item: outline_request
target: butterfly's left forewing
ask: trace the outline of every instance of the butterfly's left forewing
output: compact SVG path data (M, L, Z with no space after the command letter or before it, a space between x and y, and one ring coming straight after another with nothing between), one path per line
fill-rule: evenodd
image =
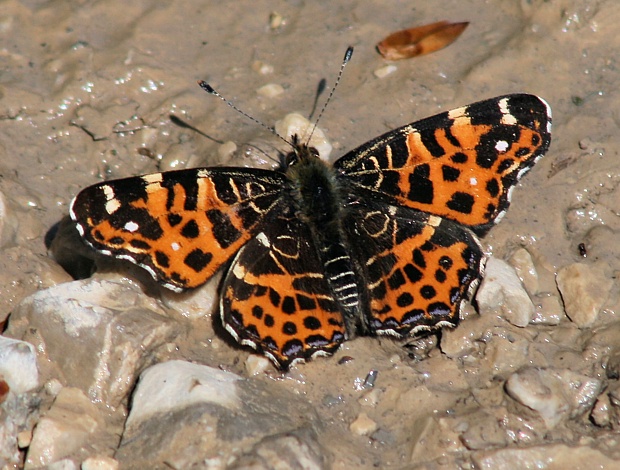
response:
M249 240L277 202L286 183L285 178L279 173L264 170L235 168L216 168L212 169L194 169L166 172L99 183L85 189L78 194L71 205L70 214L83 238L99 252L131 261L147 269L157 281L169 288L178 291L199 286L205 282Z
M339 178L347 184L366 194L368 198L378 197L391 203L405 206L449 219L471 228L479 235L483 235L505 213L510 201L511 189L545 152L550 144L551 112L544 100L532 95L518 94L497 97L433 116L392 131L369 142L345 155L334 164Z

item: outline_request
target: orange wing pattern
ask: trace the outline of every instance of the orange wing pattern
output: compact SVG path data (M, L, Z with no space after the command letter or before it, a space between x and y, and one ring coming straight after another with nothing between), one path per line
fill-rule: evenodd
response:
M544 153L550 144L551 114L546 102L532 95L508 95L469 105L396 129L346 154L331 168L318 158L318 152L293 138L294 151L283 160L287 163L279 171L233 168L210 168L169 172L100 183L81 191L71 205L70 213L83 239L100 253L131 261L147 269L163 286L177 291L202 285L220 268L227 269L221 286L220 315L223 325L239 343L253 347L267 356L283 370L295 362L334 352L342 342L357 335L391 334L399 337L458 323L461 303L470 295L483 275L484 256L475 234L484 235L506 212L514 186Z
M199 286L204 283L250 239L279 198L285 181L281 174L265 170L233 168L185 170L154 174L96 184L81 191L71 204L70 215L77 223L78 230L86 242L101 253L132 261L146 269L167 288L178 291Z
M484 101L437 115L397 129L377 138L350 152L337 161L334 166L346 184L368 192L366 198L387 197L393 204L402 205L455 221L471 228L479 235L484 235L494 223L500 220L508 207L512 188L549 148L551 119L548 105L538 97L531 95L509 95Z
M347 221L349 236L357 240L352 249L366 280L369 300L365 314L369 316L369 329L372 334L388 334L400 337L424 330L429 330L443 326L454 326L458 321L461 302L475 289L482 275L484 255L477 239L470 231L449 220L403 207L371 203L364 205L364 211L351 213Z
M318 355L326 355L336 350L347 336L340 308L330 289L316 244L309 235L311 229L299 221L294 219L276 218L265 231L259 233L238 252L222 284L222 299L220 309L222 320L228 331L242 344L249 345L262 352L283 368L288 368L291 363Z

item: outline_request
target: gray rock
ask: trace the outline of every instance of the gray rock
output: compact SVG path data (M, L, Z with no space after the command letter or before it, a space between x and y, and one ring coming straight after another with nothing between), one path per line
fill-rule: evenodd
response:
M41 400L37 394L30 392L17 395L13 392L9 391L0 405L0 468L19 468L22 463L22 457L21 448L27 446L29 438L23 436L29 436L34 426L39 418L39 408Z
M81 390L74 388L66 387L61 390L50 409L38 422L30 446L26 463L26 469L39 468L55 463L63 468L63 459L70 457L87 456L89 451L88 447L104 432L105 422L101 413L97 406L93 404Z
M182 333L179 324L166 317L154 301L143 294L137 286L92 278L87 280L67 283L43 290L25 299L12 314L10 325L6 334L15 338L21 338L34 344L39 355L39 365L44 368L45 375L57 377L66 385L80 388L94 401L102 402L114 408L118 407L127 397L140 371L150 362L155 351Z
M618 468L619 462L597 449L587 445L573 446L562 444L552 444L548 445L532 446L525 448L508 448L477 452L473 453L472 458L475 468L483 470L505 470L539 468L550 470L560 470L569 469L573 470L608 469Z
M267 461L266 468L296 468L300 466L292 463L309 460L314 463L309 468L321 468L323 452L317 441L317 417L313 408L302 398L293 395L274 383L241 378L234 374L209 367L176 360L155 365L144 371L134 394L132 406L120 447L115 456L127 468L152 468L166 464L173 468L187 468L207 462L211 465L223 467L238 460L238 469L256 461ZM277 449L288 449L282 454L278 454Z
M527 367L510 376L506 383L506 391L510 396L523 405L537 412L549 429L555 428L560 422L583 415L591 410L603 385L601 380L585 376L566 369L539 369L532 367Z

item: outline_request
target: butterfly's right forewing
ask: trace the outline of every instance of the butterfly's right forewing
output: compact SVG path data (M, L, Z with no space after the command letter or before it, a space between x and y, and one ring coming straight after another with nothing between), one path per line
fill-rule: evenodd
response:
M267 170L235 168L215 168L181 170L129 178L96 184L81 191L72 202L70 213L84 239L99 252L132 261L148 270L157 281L176 291L196 287L204 283L252 237L278 201L287 182L282 174Z

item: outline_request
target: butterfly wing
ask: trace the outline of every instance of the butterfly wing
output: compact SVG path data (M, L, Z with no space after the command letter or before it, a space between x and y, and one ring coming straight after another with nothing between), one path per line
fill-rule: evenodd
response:
M510 202L511 189L546 151L550 143L551 112L545 101L533 95L517 94L494 98L433 116L389 132L348 153L334 163L334 167L338 172L338 178L370 197L379 197L393 204L405 206L450 219L471 228L477 235L483 235L503 216Z
M274 206L287 182L283 175L272 171L236 168L216 168L173 171L98 183L85 189L78 194L71 204L70 214L85 241L99 252L131 261L145 268L158 282L175 291L196 287L204 283L249 240Z
M402 336L421 330L457 324L461 302L477 285L483 273L484 255L477 239L469 230L449 220L404 207L387 205L369 201L357 206L351 205L344 223L349 237L356 240L355 244L351 244L354 255L366 280L369 300L366 312L370 333Z
M295 217L276 217L237 253L223 281L220 306L222 321L227 330L242 344L248 345L265 354L282 369L287 369L293 362L302 361L316 355L324 355L333 353L347 337L341 313L329 289L317 248L311 237L309 228Z

